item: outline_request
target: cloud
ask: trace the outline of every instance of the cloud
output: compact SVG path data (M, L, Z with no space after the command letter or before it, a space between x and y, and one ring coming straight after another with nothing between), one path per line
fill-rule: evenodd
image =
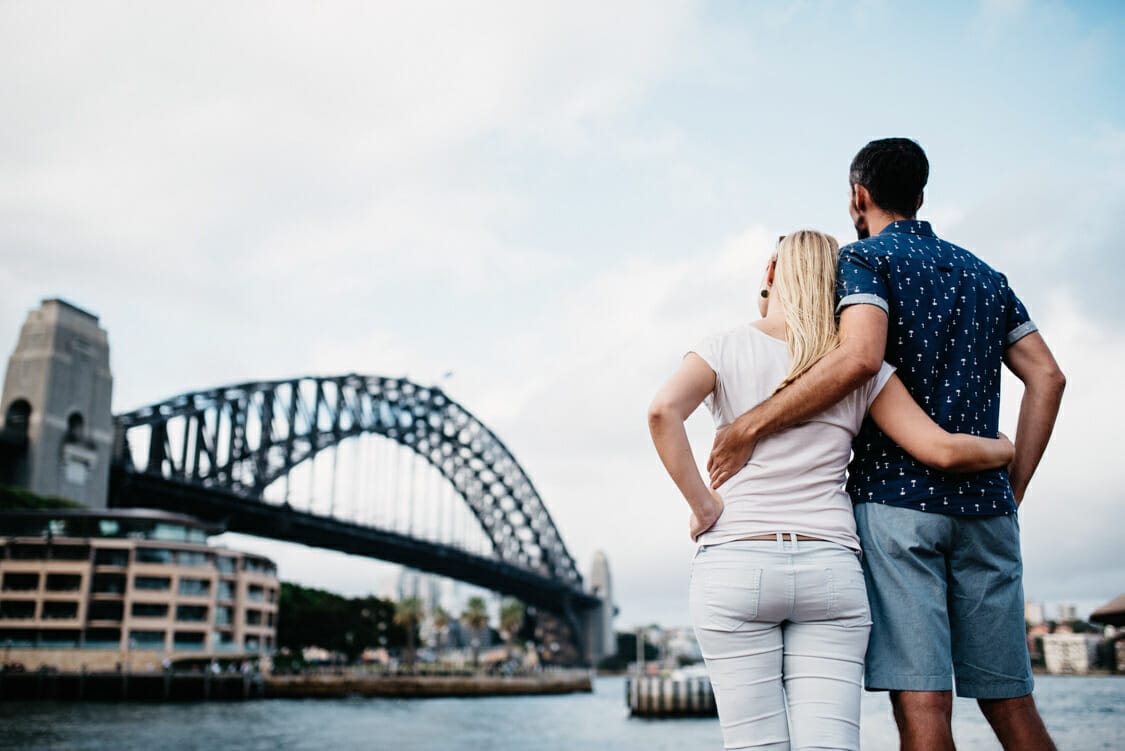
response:
M654 391L698 338L756 317L754 294L778 222L847 225L837 199L840 163L874 126L931 134L947 168L962 158L965 192L932 193L939 233L976 250L1011 276L1072 379L1059 429L1023 512L1028 593L1044 599L1112 596L1120 578L1107 520L1119 495L1111 472L1121 411L1112 378L1122 367L1122 289L1115 220L1125 208L1125 143L1106 77L1081 74L1114 68L1118 48L1065 37L1041 19L1069 13L1005 2L988 4L978 38L936 28L933 45L968 44L966 60L995 55L994 37L1004 39L1004 55L1033 72L1038 89L996 67L906 67L888 71L888 88L932 80L936 87L915 113L893 97L861 102L833 72L851 40L889 18L877 6L806 18L806 6L707 15L687 0L663 3L658 14L645 3L305 4L261 4L7 3L0 6L0 96L5 113L0 159L0 341L12 343L36 298L60 295L99 313L111 336L118 411L196 387L310 373L365 371L433 382L452 369L444 388L498 432L525 466L583 568L597 548L608 551L622 611L619 624L687 622L687 511L650 445L643 412ZM346 588L361 588L371 569L280 546L282 575L326 586L347 567ZM947 89L974 106L976 135L963 135L966 119L942 98ZM710 419L699 412L689 426L700 460L710 443ZM1041 28L1069 56L1064 64L1032 42ZM1040 103L1087 86L1099 109L1074 96L1062 108ZM1016 128L1007 152L990 146L1008 128ZM760 30L802 31L801 45ZM1014 425L1015 388L1006 389L1005 416ZM832 117L802 117L818 101ZM1001 84L1015 93L1013 103L994 96Z
M437 3L382 5L348 2L317 5L236 3L192 8L170 4L98 3L59 9L35 4L6 4L0 12L0 92L5 102L5 138L0 145L0 234L5 288L31 294L2 312L10 337L34 296L66 295L101 313L117 342L133 351L176 329L182 352L207 356L184 373L186 386L291 370L300 358L291 342L331 339L330 349L365 340L373 327L398 329L402 317L433 321L423 348L446 349L445 325L485 297L518 294L522 287L569 268L569 257L511 238L532 221L528 200L486 154L492 141L576 154L588 146L594 133L631 106L693 31L693 2L674 2L655 15L642 4L496 3L459 6ZM120 371L117 394L128 405L159 396L147 383L176 385L158 361L144 379Z
M1025 590L1029 598L1061 601L1108 599L1125 591L1125 565L1119 557L1120 541L1115 525L1106 523L1117 515L1123 496L1117 470L1120 439L1125 412L1120 395L1119 375L1125 367L1125 338L1118 329L1089 314L1070 294L1056 293L1047 300L1040 327L1069 380L1054 435L1021 508L1021 531L1025 564ZM1010 376L1004 382L1002 425L1014 430L1022 387Z

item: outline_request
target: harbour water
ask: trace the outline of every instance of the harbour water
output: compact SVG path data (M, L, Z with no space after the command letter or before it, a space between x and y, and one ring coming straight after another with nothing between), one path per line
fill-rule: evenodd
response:
M641 720L627 717L623 678L598 678L595 693L558 696L407 700L389 699L273 700L177 704L21 702L0 702L0 748L90 750L208 749L380 749L414 751L477 748L499 751L601 749L620 751L649 751L722 748L716 719ZM1037 677L1037 701L1060 749L1125 749L1125 677L1048 677ZM898 745L885 695L865 695L863 709L863 748L867 751L892 751ZM955 736L960 749L992 751L999 748L973 702L958 700L955 706Z

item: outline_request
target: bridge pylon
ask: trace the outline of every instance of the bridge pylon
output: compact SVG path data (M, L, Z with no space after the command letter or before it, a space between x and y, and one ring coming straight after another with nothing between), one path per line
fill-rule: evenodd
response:
M597 551L593 559L588 582L588 592L599 600L600 604L583 612L581 616L583 627L583 642L586 659L595 666L603 659L616 653L617 649L614 620L617 610L613 601L612 584L607 557L603 551Z
M39 495L64 497L94 508L106 508L114 431L111 410L112 381L107 334L94 315L60 299L47 299L28 315L9 363L0 401L0 481L21 486Z

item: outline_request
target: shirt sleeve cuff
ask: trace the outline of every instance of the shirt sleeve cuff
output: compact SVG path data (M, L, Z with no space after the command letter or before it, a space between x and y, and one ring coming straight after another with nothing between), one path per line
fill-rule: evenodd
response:
M848 295L841 299L836 308L837 314L844 308L852 305L861 304L866 304L873 305L880 308L889 315L889 306L886 300L877 295L869 293L858 293Z
M1024 323L1016 327L1007 334L1006 345L1010 346L1020 339L1038 330L1036 325L1033 321L1029 320Z

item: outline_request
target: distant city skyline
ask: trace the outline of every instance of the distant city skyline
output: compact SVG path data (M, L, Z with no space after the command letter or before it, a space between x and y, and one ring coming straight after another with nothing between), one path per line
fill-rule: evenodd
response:
M689 623L687 508L663 473L646 433L645 409L657 387L697 339L756 317L753 292L776 235L811 225L851 241L846 202L848 162L865 141L894 134L918 139L933 166L921 217L1008 275L1070 379L1057 431L1021 512L1028 598L1092 609L1125 591L1117 525L1122 493L1116 470L1125 410L1117 375L1125 369L1125 288L1116 222L1125 207L1125 5L1004 0L904 6L880 0L841 4L670 1L655 14L647 3L332 4L213 5L82 3L66 7L11 1L0 6L0 108L0 356L11 354L23 317L45 297L62 297L99 315L109 334L116 413L205 386L308 374L367 372L439 384L499 434L530 475L584 574L598 549L606 551L620 613L616 627ZM280 578L351 595L393 588L394 566L227 534L221 541L277 560ZM1011 432L1018 410L1019 383L1006 378L1001 423ZM701 463L710 444L710 419L697 413L689 427Z

